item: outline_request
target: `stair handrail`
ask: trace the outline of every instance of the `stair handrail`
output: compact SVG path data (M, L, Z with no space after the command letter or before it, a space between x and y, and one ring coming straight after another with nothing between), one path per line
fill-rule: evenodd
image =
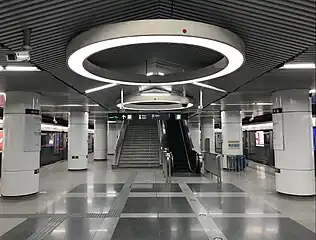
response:
M122 123L116 142L115 155L115 165L119 165L118 164L120 157L123 144L128 123L128 121L124 120Z
M181 122L179 120L179 124L180 128L183 141L185 149L186 156L189 168L192 173L194 171L192 170L189 156L188 150L187 148L184 134Z

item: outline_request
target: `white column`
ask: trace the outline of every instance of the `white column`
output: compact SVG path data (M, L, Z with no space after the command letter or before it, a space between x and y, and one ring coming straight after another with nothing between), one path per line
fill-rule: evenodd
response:
M68 142L68 170L86 170L88 167L88 123L89 117L87 112L71 112L69 116Z
M201 120L201 147L204 151L205 145L205 139L208 138L209 138L210 142L209 140L210 147L209 145L210 152L215 153L215 145L214 120L212 117L203 117L202 115Z
M94 160L97 161L106 161L107 159L107 141L108 133L107 120L105 119L96 119L94 123Z
M313 149L312 128L312 122L311 103L309 97L309 90L299 89L301 90L286 90L278 91L273 93L273 101L274 105L273 114L273 138L275 158L276 178L276 191L281 193L302 196L306 196L315 195L315 177Z
M13 197L22 196L38 193L39 189L40 147L41 149L41 127L40 104L40 95L36 93L11 91L13 92L6 92L6 100L4 108L4 119L3 123L4 137L2 157L2 161L1 196Z
M191 121L188 121L188 127L190 136L192 140L193 146L195 151L199 153L201 152L200 143L200 123L199 119L195 119Z
M221 113L222 135L223 140L222 149L222 153L225 155L243 155L242 131L242 122L241 115L240 111L222 111Z

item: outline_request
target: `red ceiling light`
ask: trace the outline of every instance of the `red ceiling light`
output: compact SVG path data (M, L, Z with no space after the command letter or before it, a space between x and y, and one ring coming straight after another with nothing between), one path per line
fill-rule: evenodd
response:
M187 29L183 28L182 31L183 33L187 33Z

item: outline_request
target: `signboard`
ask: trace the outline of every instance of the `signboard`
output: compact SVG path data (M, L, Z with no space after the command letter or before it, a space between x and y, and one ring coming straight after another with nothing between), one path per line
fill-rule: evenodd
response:
M283 114L282 109L278 108L277 109L273 109L273 146L274 150L284 150L284 139Z
M260 147L264 147L264 131L257 131L255 132L256 142L256 146Z
M228 148L233 149L240 149L240 141L228 141Z
M27 109L25 111L25 130L24 151L27 152L39 152L41 148L41 118L39 110Z
M108 116L108 120L111 121L115 121L134 120L187 120L188 118L188 114L174 113L110 113Z

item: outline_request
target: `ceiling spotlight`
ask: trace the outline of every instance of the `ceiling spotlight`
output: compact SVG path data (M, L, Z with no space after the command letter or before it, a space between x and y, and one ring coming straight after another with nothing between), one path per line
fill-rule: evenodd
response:
M116 86L118 84L112 83L110 84L102 85L102 86L86 90L85 89L85 93L90 93L98 91L109 88Z
M154 72L150 72L146 73L146 76L150 76L154 75Z
M227 91L219 88L217 88L213 86L206 84L197 82L193 82L195 83L191 83L193 84L201 87L210 89L221 92L227 93Z
M8 65L10 66L6 66L4 70L5 71L40 71L39 69L34 66L22 66Z
M286 64L279 69L315 69L315 63L290 63Z
M154 76L152 75L158 76L156 75L160 76L164 76L164 73L162 72L149 72L145 74L147 75L145 76Z

